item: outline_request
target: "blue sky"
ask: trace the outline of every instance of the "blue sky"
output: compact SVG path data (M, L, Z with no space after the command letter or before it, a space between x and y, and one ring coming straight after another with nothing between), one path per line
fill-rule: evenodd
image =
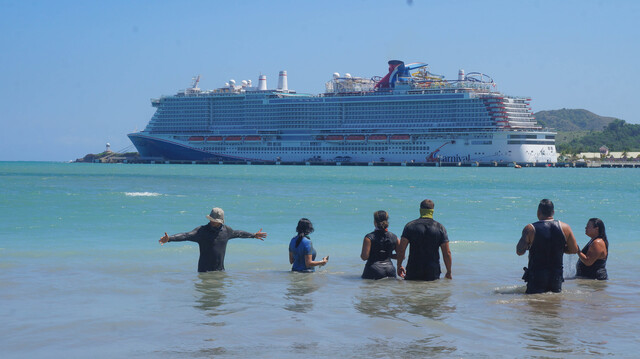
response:
M489 74L497 82L499 90L510 95L531 97L533 111L580 107L600 115L618 117L630 123L640 123L637 82L640 78L640 1L427 1L423 0L315 1L14 1L0 0L0 160L35 160L64 161L103 151L106 141L117 151L131 145L125 134L143 129L153 113L150 99L186 88L194 75L201 74L201 89L218 88L230 79L250 79L256 84L260 73L267 75L269 88L276 87L278 70L287 70L289 88L304 93L320 93L334 71L365 77L386 74L388 59L430 63L430 71L455 79L459 68Z

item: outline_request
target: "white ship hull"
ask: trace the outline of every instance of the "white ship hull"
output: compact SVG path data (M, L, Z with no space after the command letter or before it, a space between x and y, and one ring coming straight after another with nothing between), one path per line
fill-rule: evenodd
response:
M553 132L537 132L528 135L537 137L533 142L546 142L545 144L533 143L509 143L511 132L501 132L489 135L491 139L473 139L463 136L453 136L437 139L425 139L414 135L409 141L393 141L388 139L384 141L353 141L325 142L317 146L309 147L309 141L282 141L278 147L268 146L266 141L238 141L213 143L204 141L198 143L176 140L173 136L141 137L147 141L157 143L157 147L166 148L167 152L144 153L144 146L138 146L144 157L157 157L165 159L214 160L267 161L301 162L308 161L355 162L442 162L447 163L472 162L557 163L557 156L553 140L544 139L548 136L553 136ZM524 132L517 132L517 136L522 136ZM179 155L178 152L192 153ZM132 138L135 144L140 141Z

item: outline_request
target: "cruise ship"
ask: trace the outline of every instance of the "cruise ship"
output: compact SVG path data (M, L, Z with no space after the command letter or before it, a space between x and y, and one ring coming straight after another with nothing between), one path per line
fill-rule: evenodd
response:
M529 98L508 96L498 92L492 78L482 73L460 70L456 80L446 80L444 76L431 73L426 63L405 63L398 60L388 61L388 71L385 76L368 78L336 73L325 85L325 92L317 95L299 93L288 89L287 71L280 71L277 89L268 89L266 75L259 75L258 87L245 80L238 84L233 80L215 90L201 90L198 86L200 77L195 77L191 87L172 95L150 100L156 111L143 131L127 134L142 158L164 160L237 161L428 162L479 162L556 163L555 133L538 125L531 110Z

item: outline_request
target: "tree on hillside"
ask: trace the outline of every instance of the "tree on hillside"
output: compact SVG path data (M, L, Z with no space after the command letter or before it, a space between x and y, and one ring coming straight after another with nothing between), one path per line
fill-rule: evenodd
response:
M558 145L558 151L565 153L598 152L600 147L604 145L608 147L610 151L631 151L640 150L640 125L628 124L623 120L615 119L606 126L603 131L591 131L583 137L576 139L564 144Z
M536 119L543 127L547 127L562 131L601 130L616 118L599 116L589 111L582 109L563 109L558 110L540 111L535 113L534 115Z

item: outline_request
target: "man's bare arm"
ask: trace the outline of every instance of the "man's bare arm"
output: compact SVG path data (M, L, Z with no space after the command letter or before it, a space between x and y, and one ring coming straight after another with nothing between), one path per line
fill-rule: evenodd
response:
M443 258L443 261L445 265L446 269L445 278L452 279L452 258L450 249L448 240L440 246Z
M523 228L522 235L517 245L516 250L517 255L521 256L521 255L525 254L527 250L531 247L532 242L535 235L535 228L530 224L529 224Z
M402 237L399 244L396 249L397 268L397 272L398 276L403 277L403 279L406 273L405 269L402 265L403 262L405 257L405 253L406 249L409 244L409 242L407 238Z
M566 239L566 246L564 252L564 253L569 254L574 254L579 252L580 251L578 245L577 246L577 241L569 225L563 222L561 222L561 227Z

